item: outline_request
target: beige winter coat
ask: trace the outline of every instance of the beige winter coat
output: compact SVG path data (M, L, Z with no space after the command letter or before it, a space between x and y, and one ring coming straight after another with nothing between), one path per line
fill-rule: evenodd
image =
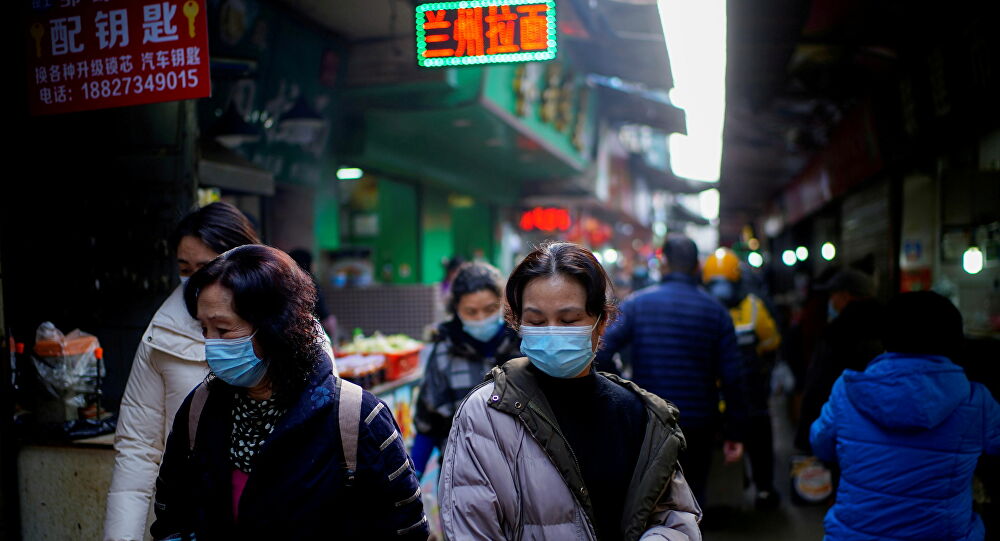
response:
M104 530L104 539L110 541L143 539L152 495L164 447L175 413L186 396L208 373L200 324L188 314L183 298L183 287L177 287L156 313L143 335L135 355L130 375L121 404L115 440L117 455L107 502Z
M456 414L447 445L442 473L440 502L443 528L448 540L483 539L534 540L596 540L590 498L572 451L561 433L550 406L527 367L528 360L521 357L492 370L490 381L471 393ZM629 487L622 520L623 538L629 540L701 541L698 522L702 515L676 459L685 442L677 424L677 410L673 405L627 381L607 374L608 378L642 397L648 412L646 434Z
M117 455L107 500L104 534L105 541L143 540L152 496L165 444L175 413L191 390L206 378L208 371L200 323L189 315L183 299L183 287L179 286L163 303L150 322L137 349L119 413L115 443ZM329 340L325 339L325 347L332 360Z

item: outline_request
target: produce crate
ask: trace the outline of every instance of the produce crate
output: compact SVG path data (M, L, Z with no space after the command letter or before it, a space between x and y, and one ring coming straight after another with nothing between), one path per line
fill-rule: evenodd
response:
M419 354L422 348L420 347L411 350L397 353L385 353L385 361L386 381L392 381L407 376L419 368Z
M361 354L336 352L336 363L340 376L367 389L386 382L385 371L385 354Z

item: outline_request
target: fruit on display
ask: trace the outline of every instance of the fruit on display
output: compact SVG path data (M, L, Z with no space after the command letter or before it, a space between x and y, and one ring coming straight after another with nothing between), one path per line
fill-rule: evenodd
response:
M421 342L403 334L395 334L386 336L377 331L372 336L366 337L360 333L356 333L351 341L345 343L338 351L344 354L396 354L419 349L423 346Z
M371 337L365 337L360 329L356 329L352 340L341 345L338 349L336 355L337 366L341 376L364 387L369 388L398 379L411 373L417 369L419 361L418 355L424 344L403 334L397 334L386 336L376 331Z

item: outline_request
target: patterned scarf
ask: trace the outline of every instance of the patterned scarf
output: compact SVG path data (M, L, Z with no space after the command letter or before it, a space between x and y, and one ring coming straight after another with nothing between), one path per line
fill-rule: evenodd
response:
M268 435L272 432L279 418L285 413L284 409L277 407L273 396L268 399L258 401L247 396L245 392L236 391L232 414L234 421L230 452L230 461L232 466L247 474L251 473L254 461Z

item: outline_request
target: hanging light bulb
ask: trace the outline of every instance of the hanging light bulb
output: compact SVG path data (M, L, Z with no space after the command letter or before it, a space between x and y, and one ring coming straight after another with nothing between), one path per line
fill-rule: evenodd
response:
M748 256L748 262L752 267L756 268L760 268L763 264L763 256L758 252L751 252Z
M796 258L800 261L804 261L808 258L809 254L808 249L804 246L800 246L796 248L795 253Z
M782 260L785 265L789 266L793 266L797 261L797 259L795 251L788 249L790 250L785 250L782 254Z
M832 261L836 256L836 248L834 244L830 242L827 242L822 245L821 250L821 255L825 261Z
M981 272L984 266L984 256L982 251L976 246L971 246L963 253L963 269L969 274L973 275Z

